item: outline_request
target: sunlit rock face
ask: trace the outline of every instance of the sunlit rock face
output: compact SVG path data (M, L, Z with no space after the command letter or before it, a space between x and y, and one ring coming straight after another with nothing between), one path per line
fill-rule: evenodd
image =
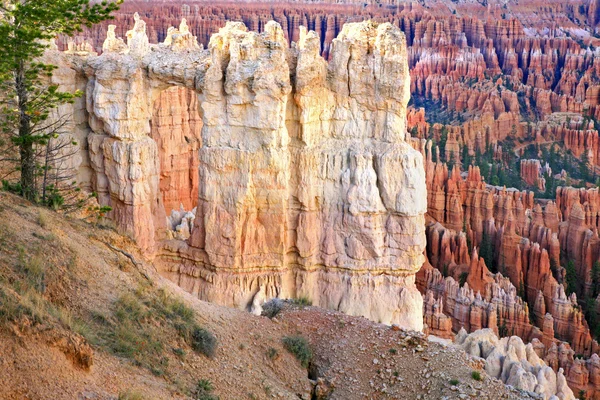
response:
M301 29L298 41L290 47L279 24L268 22L263 33L249 32L242 23L229 23L212 37L207 50L202 50L185 24L173 29L164 44L148 44L144 21L136 16L134 28L127 33L127 44L110 31L101 56L90 55L72 60L73 67L87 76L86 105L91 133L88 138L92 183L102 203L113 206L113 217L119 226L131 232L147 253L156 256L163 274L202 299L244 308L260 299L307 296L317 305L417 330L423 329L422 299L414 284L415 274L424 262L425 236L424 214L428 207L422 155L407 143L406 114L410 86L405 35L391 24L362 23L346 24L329 49L329 63L321 55L318 34ZM199 122L189 107L197 102ZM195 91L197 98L191 99L184 90ZM164 90L174 86L185 88Z

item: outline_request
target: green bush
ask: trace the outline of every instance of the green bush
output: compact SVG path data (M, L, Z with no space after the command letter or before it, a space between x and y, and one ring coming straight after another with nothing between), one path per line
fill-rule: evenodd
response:
M217 400L220 398L212 394L214 389L211 381L206 379L202 379L197 382L195 392L195 400Z
M175 355L181 358L185 358L186 353L184 349L180 348L173 348L172 350Z
M267 351L267 356L272 360L276 359L277 358L279 354L276 348L270 347Z
M482 379L481 373L478 371L472 371L471 377L475 380L477 381L481 381Z
M194 350L203 354L208 357L213 357L216 351L217 341L213 334L207 330L198 326L193 329L191 336L191 346Z
M457 386L460 382L460 381L456 379L452 379L451 381L450 379L450 384L454 386Z
M194 317L194 310L187 306L182 302L177 300L174 300L171 304L171 310L173 314L179 317L185 321L192 321Z
M297 298L291 300L292 303L299 306L311 306L312 304L312 302L309 297L305 296L301 296Z
M124 322L128 320L140 322L146 314L143 303L135 296L131 294L127 293L119 297L119 298L115 303L115 316L120 322Z
M313 357L312 351L308 342L304 337L300 336L287 336L282 339L285 348L297 358L300 362L303 367L307 368Z

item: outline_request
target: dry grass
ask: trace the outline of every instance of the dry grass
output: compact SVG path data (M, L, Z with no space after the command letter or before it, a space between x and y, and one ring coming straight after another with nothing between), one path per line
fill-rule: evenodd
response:
M11 325L30 326L43 330L49 327L71 331L84 338L98 350L107 352L131 361L135 365L142 366L158 376L169 375L169 359L177 356L181 358L186 352L179 343L171 348L169 338L178 338L195 352L211 357L215 354L217 344L214 336L196 322L195 312L180 300L155 287L143 279L136 289L123 292L103 310L98 309L70 308L67 291L83 283L78 278L82 261L70 242L61 239L53 232L48 232L48 228L55 225L52 218L63 218L47 210L30 207L23 212L16 206L9 204L1 212L9 211L17 212L30 222L26 229L31 230L30 239L11 228L0 213L0 329L8 329ZM129 260L116 253L113 264L122 272L135 275L139 273ZM80 225L95 238L110 235L105 226L100 227L72 220L74 225ZM179 355L173 353L172 348L179 348ZM53 230L60 233L60 225Z

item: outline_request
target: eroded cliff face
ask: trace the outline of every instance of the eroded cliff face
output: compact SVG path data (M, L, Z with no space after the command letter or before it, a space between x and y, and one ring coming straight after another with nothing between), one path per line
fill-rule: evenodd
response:
M422 329L421 297L414 287L414 275L422 265L424 244L425 181L422 157L405 142L409 82L404 37L400 31L388 24L349 24L333 43L329 65L319 54L319 37L302 30L299 42L290 53L279 26L273 23L261 34L249 32L240 24L230 24L213 37L209 46L212 62L204 77L205 86L200 98L205 123L200 158L200 193L194 228L188 244L178 243L162 254L168 260L184 259L184 263L165 262L169 275L187 289L213 301L245 307L254 298L309 296L314 304L416 329Z
M423 326L421 296L415 286L415 275L424 262L427 197L422 155L407 143L406 114L410 85L405 36L392 24L360 23L346 25L331 45L328 63L320 54L320 40L316 33L302 29L297 43L289 46L281 26L274 22L267 23L263 33L250 32L242 23L229 23L212 37L207 50L202 50L185 23L170 29L164 44L149 45L144 21L136 15L134 28L127 33L127 43L115 36L115 27L110 27L101 57L81 52L70 57L71 68L87 77L86 95L90 132L88 139L93 188L99 193L100 202L113 207L112 216L120 228L130 231L148 254L155 255L164 275L203 299L259 312L262 300L273 297L309 297L313 304L420 331ZM187 212L184 218L192 236L170 233L182 215L165 216L180 205Z

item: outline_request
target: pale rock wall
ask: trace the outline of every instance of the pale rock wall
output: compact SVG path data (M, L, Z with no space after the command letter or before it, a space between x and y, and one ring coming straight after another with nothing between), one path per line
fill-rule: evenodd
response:
M425 237L424 215L428 206L422 155L407 143L406 114L410 84L404 33L392 25L367 22L346 25L331 45L328 64L319 54L319 37L302 29L298 43L290 48L278 23L267 23L263 33L249 32L242 23L229 23L212 37L208 49L203 51L183 24L161 45L148 44L144 22L136 15L134 28L127 33L127 45L110 31L102 55L78 58L73 68L87 75L86 104L92 134L88 135L90 164L93 170L91 185L99 194L100 202L113 207L112 216L119 227L132 233L142 248L156 257L162 273L202 299L244 308L251 306L253 299L307 296L317 305L421 331L423 300L415 286L415 274L424 262ZM179 201L186 211L197 205L194 218L188 217L185 224L194 223L189 240L164 240L179 218L166 218L165 207L174 209ZM194 101L186 90L195 90L201 123L193 114ZM165 89L176 86L188 89Z
M556 372L542 360L536 352L534 345L530 343L525 345L520 337L516 336L506 337L499 339L491 329L480 329L468 335L464 329L456 335L455 344L473 356L483 358L485 362L485 370L488 375L501 380L505 383L519 389L538 394L545 400L576 400L573 392L569 387L562 368Z

